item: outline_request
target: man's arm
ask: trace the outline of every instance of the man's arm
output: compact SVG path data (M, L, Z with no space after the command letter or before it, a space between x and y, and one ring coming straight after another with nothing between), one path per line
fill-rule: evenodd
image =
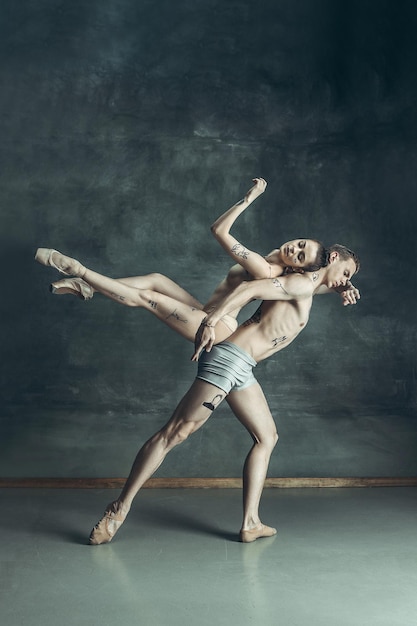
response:
M211 350L215 340L215 326L221 318L236 309L241 308L253 300L284 301L301 300L312 296L314 290L313 283L306 277L300 274L292 274L287 276L270 279L261 279L248 282L244 281L220 301L214 310L208 314L202 323L196 335L195 344L195 350L192 360L197 361L202 349Z
M271 277L271 264L262 256L256 252L248 249L240 242L236 238L230 234L230 230L237 219L255 199L264 192L267 184L265 180L261 178L255 178L253 187L246 193L245 197L234 205L214 222L211 227L211 231L215 238L234 261L242 266L253 278L258 279L267 278Z
M353 305L357 303L358 300L360 300L360 293L358 289L348 280L346 286L339 287L330 289L325 285L321 285L315 293L318 295L326 294L335 292L341 295L342 301L343 306Z

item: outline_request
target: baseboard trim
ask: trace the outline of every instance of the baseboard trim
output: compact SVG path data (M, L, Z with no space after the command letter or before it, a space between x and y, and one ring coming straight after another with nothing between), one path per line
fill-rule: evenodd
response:
M274 478L266 478L265 488L308 488L385 487L417 487L417 477L318 477L314 478L308 477L288 477ZM0 488L32 488L83 489L120 489L125 483L125 478L43 478L0 478ZM210 489L217 489L242 488L242 482L241 478L152 478L145 483L144 488L161 489L189 488Z

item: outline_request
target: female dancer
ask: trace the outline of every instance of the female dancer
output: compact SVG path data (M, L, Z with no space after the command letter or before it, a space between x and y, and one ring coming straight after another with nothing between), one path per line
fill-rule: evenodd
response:
M326 265L327 257L324 246L318 240L306 239L295 240L287 242L264 257L248 249L230 234L230 229L238 217L256 198L264 192L267 184L263 178L254 178L254 184L244 197L215 221L211 228L212 232L221 245L237 264L233 266L214 292L207 303L203 305L190 294L169 278L161 274L154 274L116 279L109 278L84 267L78 262L65 256L54 250L43 248L38 249L35 257L40 263L54 267L64 274L77 276L52 283L51 288L54 294L75 294L86 300L92 298L95 290L123 305L145 308L185 338L192 342L199 327L207 314L215 308L218 302L244 280L278 277L289 271L314 271ZM216 331L216 343L223 341L237 328L238 309L230 315L225 316L218 325ZM346 304L354 296L349 290L344 292L343 297Z

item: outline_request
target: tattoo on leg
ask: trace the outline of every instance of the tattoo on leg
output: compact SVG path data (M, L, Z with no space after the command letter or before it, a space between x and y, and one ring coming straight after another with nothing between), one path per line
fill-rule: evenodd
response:
M167 320L172 317L173 317L177 320L186 324L189 321L185 318L183 318L177 313L176 309L166 317L166 321Z
M111 292L111 296L118 300L123 302L125 301L125 297L124 297L113 292Z
M285 336L281 336L283 337L273 339L272 341L273 347L277 347L277 345L285 341L288 338Z
M212 400L211 402L203 402L203 406L207 408L212 411L216 410L215 409L222 400L225 397L221 394L217 394Z
M280 288L281 288L283 292L287 295L288 295L288 292L286 291L281 283L278 278L274 278L272 281L275 287Z
M148 301L148 303L152 309L157 309L157 303L154 301Z
M239 244L234 244L231 250L231 251L239 257L246 259L249 257L250 253L243 245Z

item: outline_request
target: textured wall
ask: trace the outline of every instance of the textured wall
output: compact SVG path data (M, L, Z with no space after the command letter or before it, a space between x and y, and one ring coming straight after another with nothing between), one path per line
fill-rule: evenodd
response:
M291 237L306 236L347 244L360 254L363 269L355 280L363 295L359 305L345 310L334 296L317 298L308 328L286 351L258 367L256 374L264 388L282 436L269 471L274 476L409 475L417 473L416 379L416 94L417 8L413 2L333 0L265 0L260 4L246 0L63 0L5 0L0 6L0 202L2 271L2 326L0 476L118 476L126 474L138 445L164 422L193 379L195 367L189 360L192 347L143 311L125 308L97 296L89 304L70 297L53 297L46 289L57 273L32 262L37 246L54 247L113 277L161 270L204 301L230 264L209 232L211 221L243 195L254 176L263 176L270 182L266 192L240 220L233 231L248 246L265 253ZM193 476L238 476L250 439L225 406L197 435L171 454L158 475Z

